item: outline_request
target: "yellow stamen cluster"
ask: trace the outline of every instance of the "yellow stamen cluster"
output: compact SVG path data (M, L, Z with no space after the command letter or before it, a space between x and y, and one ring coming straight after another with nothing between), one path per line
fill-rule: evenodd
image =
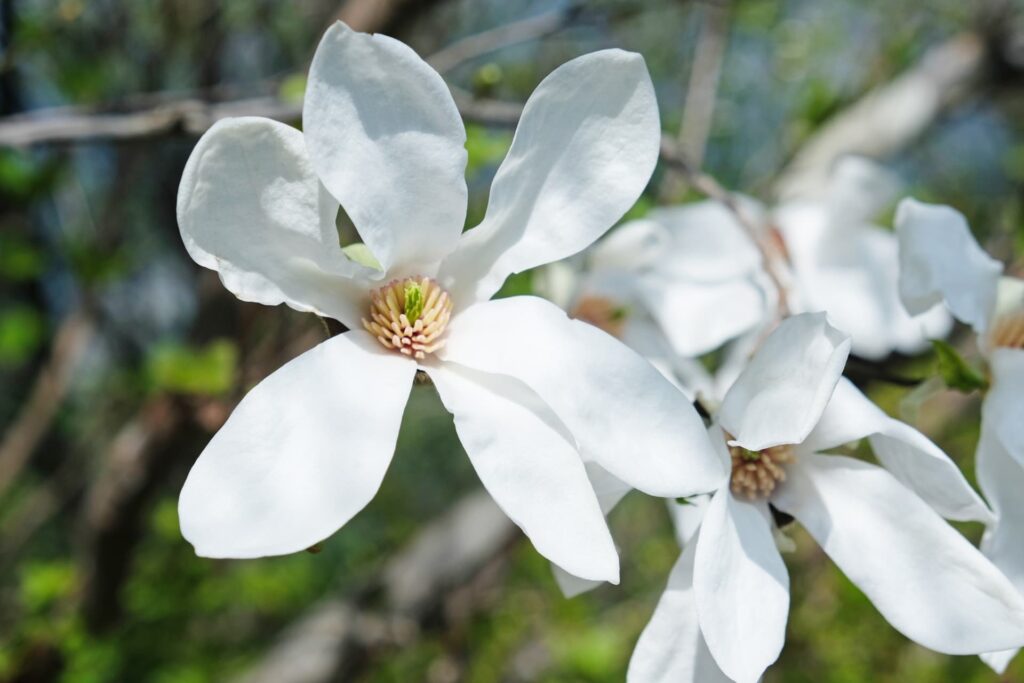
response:
M607 298L599 296L585 296L580 299L570 313L570 317L592 325L615 337L621 336L627 315L627 310L622 306Z
M450 296L433 279L425 277L414 277L401 280L394 280L370 293L370 320L363 318L362 322L365 329L377 338L384 347L417 359L421 359L442 347L445 341L442 337L450 318L453 306Z
M994 347L1024 349L1024 310L1016 310L998 316L989 336Z
M743 495L750 500L771 495L779 482L784 481L786 477L783 465L795 462L794 448L789 445L781 445L758 451L750 451L738 446L729 446L732 463L731 489L735 495Z

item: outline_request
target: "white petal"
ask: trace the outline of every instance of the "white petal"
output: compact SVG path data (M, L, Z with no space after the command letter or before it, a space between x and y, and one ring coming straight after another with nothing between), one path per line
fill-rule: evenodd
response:
M900 294L905 307L913 314L919 313L944 300L954 316L979 331L986 330L995 302L997 284L1003 266L983 251L974 238L963 215L948 206L930 205L908 198L900 202L895 216L895 226L900 246Z
M801 451L824 451L869 437L874 453L885 467L906 486L918 494L944 517L955 520L989 522L992 518L991 512L970 485L956 464L937 446L920 432L906 424L888 416L873 403L846 378L841 378L818 424L801 446Z
M694 597L693 578L696 543L691 543L686 548L672 569L666 589L660 598L652 618L643 631L630 660L627 676L628 683L732 683L717 666L708 649L700 630Z
M596 463L585 462L587 475L597 497L602 513L606 517L611 511L632 488L611 475ZM560 589L565 597L572 598L600 586L603 582L581 578L570 573L556 564L552 564L553 575Z
M702 422L687 399L645 360L609 335L586 323L568 319L562 310L536 297L513 297L478 304L456 315L450 323L448 343L440 352L444 358L482 371L513 376L531 387L569 429L583 453L627 484L653 495L665 497L686 496L713 490L723 475L719 461L713 453Z
M745 502L734 497L726 485L715 494L706 510L698 539L694 571L694 593L702 631L712 654L722 671L738 683L755 683L769 665L777 659L784 643L789 607L789 578L772 533L772 524L766 504Z
M474 371L445 363L425 368L431 377L447 410L453 414L458 435L480 479L500 507L528 536L539 553L575 575L587 579L619 583L618 556L593 489L571 437L535 394L521 383L511 378Z
M177 194L177 216L182 238L189 253L199 265L218 271L224 285L242 300L271 305L285 303L299 311L311 311L338 319L351 327L360 321L353 291L364 291L347 279L366 271L343 256L331 210L338 205L322 192L308 159L302 133L288 125L262 118L247 117L221 120L202 136L187 162Z
M660 126L654 90L641 55L614 49L588 54L566 63L547 76L527 101L511 147L493 182L485 218L481 224L464 235L457 251L443 264L441 274L456 300L464 305L491 298L509 275L561 259L584 249L607 231L637 201L657 162L660 139Z
M303 125L312 162L325 186L344 207L363 240L386 271L403 275L432 270L454 247L463 228L467 204L465 130L451 94L441 77L406 45L385 35L357 33L339 21L327 30L316 51L310 69L303 111Z
M976 456L977 475L980 487L997 515L997 521L987 529L981 545L982 550L1019 590L1024 591L1024 545L1021 541L1024 536L1024 507L1020 503L1021 493L1024 489L1024 466L1007 451L986 415L982 420L981 433ZM1016 654L1015 650L984 654L983 660L1001 674ZM986 409L993 398L989 396L986 400Z
M589 250L588 261L592 270L613 269L635 271L655 265L659 260L664 258L666 250L671 248L672 237L666 229L656 221L648 219L640 219L625 223L612 231Z
M788 477L773 496L773 505L798 519L851 581L859 587L897 630L928 648L949 654L975 654L1024 645L1024 598L998 569L926 504L883 469L848 457L805 454L787 470Z
M984 420L1007 451L1024 468L1024 386L1024 349L997 348L991 352L989 359L992 383L984 404Z
M767 307L764 292L748 278L740 278L712 283L682 280L677 277L651 273L640 279L640 292L651 315L657 320L676 353L685 356L697 356L716 349L726 342L749 330L762 321L766 314Z
M900 179L884 167L868 158L856 156L845 156L837 162L830 176L827 197L827 202L833 222L850 224L865 223L874 218L896 198L900 188Z
M250 390L204 450L188 475L179 500L181 530L200 556L246 558L284 554L303 550L332 534L362 509L375 495L393 455L402 416L417 365L410 360L384 350L371 336L357 330L330 339L283 366Z
M761 267L761 254L731 210L716 201L708 200L674 207L658 208L649 212L647 219L661 224L672 235L672 250L663 257L664 262L661 267L676 275L703 282L717 282L744 276ZM755 220L763 219L763 208L753 200L739 198L743 210Z
M719 415L720 424L744 449L757 450L782 444L796 444L802 442L812 430L825 408L840 377L849 352L850 338L832 327L823 313L793 315L781 323L768 337L726 394Z

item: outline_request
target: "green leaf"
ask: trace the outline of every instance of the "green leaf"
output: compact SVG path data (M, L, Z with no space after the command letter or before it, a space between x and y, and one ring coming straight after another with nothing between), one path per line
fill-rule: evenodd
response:
M0 366L11 366L20 364L29 358L39 347L43 341L46 325L40 313L30 306L20 306L0 312Z
M147 374L154 388L177 393L204 395L216 395L226 393L233 387L237 373L238 353L234 342L220 338L199 349L176 344L164 344L156 347L147 360Z
M982 373L967 362L953 346L942 340L931 340L938 362L938 372L947 387L966 393L976 390L987 390L989 383Z

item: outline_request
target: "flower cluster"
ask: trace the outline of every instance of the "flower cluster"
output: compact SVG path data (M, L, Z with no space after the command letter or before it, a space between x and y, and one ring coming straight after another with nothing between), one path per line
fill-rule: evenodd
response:
M683 549L653 616L638 642L629 669L630 681L757 681L783 648L790 597L782 519L796 519L897 630L930 649L953 654L980 654L999 671L1024 643L1024 510L1014 498L1024 484L1024 282L1009 278L974 242L965 220L952 209L903 200L895 216L895 235L871 222L898 194L892 177L864 159L845 159L823 191L768 208L746 197L656 209L601 238L639 198L657 163L661 129L654 92L642 56L609 49L571 60L544 79L525 106L508 155L495 174L484 220L466 232L465 129L445 82L407 46L389 38L356 33L339 22L326 33L310 66L301 131L263 118L226 119L200 139L182 176L177 207L182 239L195 262L215 271L239 299L332 317L348 328L275 371L251 390L199 457L181 492L179 510L182 532L201 556L247 558L297 552L338 531L374 497L390 463L413 377L423 372L433 384L485 489L554 567L560 586L570 595L619 578L618 555L604 517L632 488L668 500ZM851 353L868 360L921 351L951 329L953 317L974 327L989 375L978 454L979 496L950 457L919 430L884 413L843 373ZM541 297L492 298L509 275L540 267ZM341 247L335 223L340 208L350 217L374 265ZM987 530L979 550L946 520L981 522ZM700 356L717 349L719 362L710 370ZM869 445L870 459L844 447Z

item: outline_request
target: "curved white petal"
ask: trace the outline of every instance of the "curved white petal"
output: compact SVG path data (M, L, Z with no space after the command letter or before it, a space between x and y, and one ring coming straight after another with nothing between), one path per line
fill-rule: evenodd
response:
M588 579L618 583L619 575L618 556L593 489L571 437L532 390L514 379L470 370L446 363L425 368L432 379L447 410L452 413L458 435L480 479L500 507L528 536L538 552L576 576Z
M465 131L458 111L443 78L406 45L385 35L358 33L339 21L325 32L310 67L302 120L311 160L324 185L345 209L362 238L385 270L402 276L419 272L430 275L438 262L454 249L464 224L467 205Z
M694 598L693 577L696 543L690 543L683 552L673 568L666 588L660 598L654 613L641 635L630 660L627 676L628 683L731 683L730 679L719 669L709 651L699 628L697 610Z
M899 203L895 218L895 225L900 247L900 294L905 307L912 314L921 313L944 300L954 316L979 331L987 329L995 301L997 284L1003 266L983 251L974 238L963 215L951 207L926 204L908 197Z
M585 467L588 477L596 495L603 515L607 516L628 492L633 489L613 476L594 462L586 462ZM600 586L604 582L581 578L572 574L556 564L552 564L552 571L557 584L565 597L572 598Z
M676 353L685 356L698 356L713 350L730 340L751 329L765 318L768 309L764 293L751 279L741 278L711 283L682 280L677 277L654 273L641 277L638 284L647 309L658 322Z
M1024 349L997 348L990 353L989 362L991 373L991 385L983 407L983 421L1013 458L1024 468Z
M777 659L784 643L789 607L789 577L774 540L769 512L765 503L754 503L738 500L725 485L714 496L706 509L698 538L693 579L694 594L701 628L710 651L721 669L737 683L756 683L767 667Z
M246 558L284 554L303 550L332 534L362 509L375 495L393 455L401 420L416 369L415 362L384 350L370 335L355 330L328 340L281 367L249 391L220 430L215 434L187 476L178 505L182 533L200 556Z
M823 313L806 313L787 318L767 338L724 397L719 416L719 422L738 444L750 450L759 450L776 445L801 443L812 430L824 410L841 375L850 349L850 338L832 327Z
M713 490L723 475L720 463L712 451L703 424L690 403L658 371L629 348L591 325L570 319L559 308L539 298L523 296L480 303L456 315L450 322L447 345L439 352L444 359L490 373L506 374L521 380L540 396L571 432L582 453L631 486L656 496L685 496Z
M664 256L660 267L675 275L702 282L717 282L742 277L760 268L762 261L761 254L729 208L714 200L707 200L674 207L658 208L649 212L647 219L661 224L672 236L671 251ZM753 219L763 218L763 208L753 200L738 198L742 207Z
M1024 510L1021 504L1021 493L1024 489L1024 465L1010 454L995 431L987 417L983 417L981 433L976 456L976 464L978 481L998 520L987 529L981 545L982 550L1019 590L1024 591ZM1016 654L1017 649L985 654L982 659L997 672L1002 673ZM986 400L986 404L992 400L990 395Z
M511 148L494 179L484 221L464 235L457 250L442 266L441 275L456 301L465 306L490 298L501 286L508 275L561 259L586 248L604 233L637 201L657 162L660 140L660 126L655 94L642 56L615 49L587 54L562 65L542 81L525 105Z
M672 238L666 228L656 221L645 218L627 222L616 228L592 247L587 254L590 267L593 271L612 269L630 271L637 271L652 266L665 257L666 251L672 247Z
M826 201L833 223L850 225L869 222L896 199L901 184L898 177L886 168L868 158L853 155L843 157L836 163L830 175Z
M998 569L929 506L881 468L848 457L804 454L787 470L788 478L774 493L773 505L798 519L845 574L859 587L897 630L926 647L948 654L977 654L1024 645L1024 598Z
M973 520L987 523L992 520L992 513L970 485L956 464L936 445L916 429L886 415L844 376L839 382L819 422L801 446L801 451L824 451L868 437L875 454L884 466L901 482L920 496L945 518L963 521Z
M302 133L287 125L264 118L246 117L218 121L197 143L184 169L177 197L177 215L181 236L191 257L200 265L217 271L226 288L243 300L270 305L285 303L296 309L333 317L352 327L360 321L356 294L365 289L347 279L365 271L347 259L341 251L331 209L336 212L337 204L322 191L307 157Z

